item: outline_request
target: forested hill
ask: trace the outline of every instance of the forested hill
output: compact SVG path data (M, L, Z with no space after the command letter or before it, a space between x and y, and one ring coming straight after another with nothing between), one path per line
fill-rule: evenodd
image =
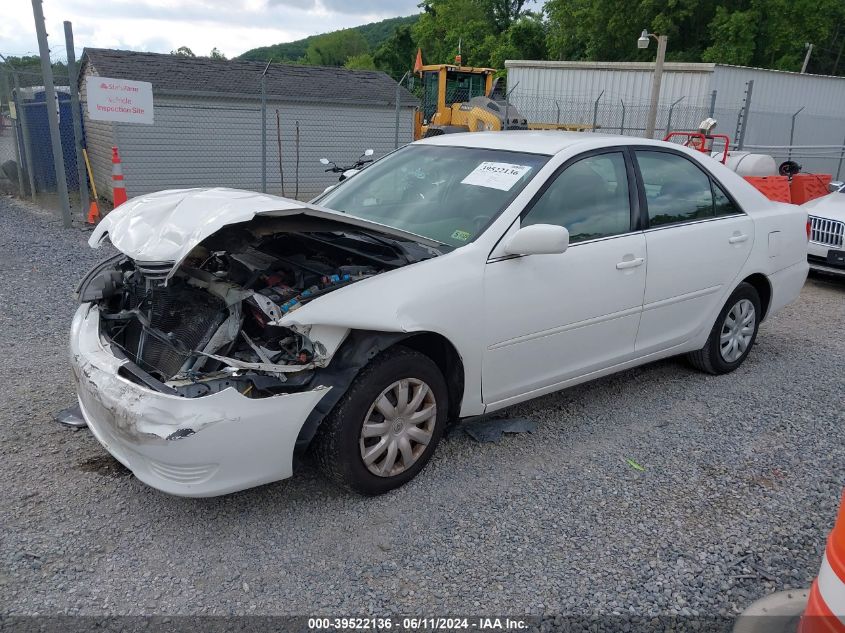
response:
M424 63L451 62L461 46L463 64L503 69L507 59L556 60L653 61L656 48L638 49L636 43L642 29L668 36L667 61L711 62L795 71L800 71L807 52L806 43L813 43L807 73L845 75L845 0L684 0L635 2L624 0L422 0L420 15L393 19L310 37L296 42L255 49L241 56L246 59L262 60L382 70L397 78L413 67L416 52L420 47Z
M266 60L295 62L304 59L309 45L316 39L324 37L326 33L307 37L300 40L252 49L239 56L240 59L251 60ZM370 50L375 50L401 26L411 26L419 20L419 15L391 18L380 21L346 29L337 32L352 31L359 33L367 44Z

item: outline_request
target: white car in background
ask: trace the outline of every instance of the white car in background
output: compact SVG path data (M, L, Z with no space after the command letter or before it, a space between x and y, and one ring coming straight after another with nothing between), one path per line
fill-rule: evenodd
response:
M810 201L802 205L809 215L810 229L810 235L808 245L808 261L811 269L827 273L839 275L845 275L845 182L830 183L831 194Z
M90 237L92 247L107 237L121 254L90 272L80 284L69 346L83 415L96 438L143 482L169 493L188 496L219 495L291 476L294 451L312 447L324 472L341 485L364 494L380 494L411 480L431 458L448 422L493 411L574 385L662 358L686 353L695 367L717 375L735 371L751 351L761 322L797 298L807 275L807 213L799 207L770 201L734 172L699 152L657 141L579 133L516 131L445 135L419 141L395 151L311 203L228 189L167 191L135 198L106 216Z

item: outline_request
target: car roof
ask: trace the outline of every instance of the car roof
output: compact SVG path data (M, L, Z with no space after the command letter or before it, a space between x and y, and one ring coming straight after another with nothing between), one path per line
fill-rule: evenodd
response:
M508 131L462 133L444 134L419 140L414 144L469 147L534 153L552 155L576 145L584 144L593 146L626 144L630 143L643 144L652 144L648 139L586 132L514 130Z

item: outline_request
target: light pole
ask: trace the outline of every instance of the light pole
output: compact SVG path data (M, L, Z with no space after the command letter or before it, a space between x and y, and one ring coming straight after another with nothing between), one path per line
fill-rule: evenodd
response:
M808 65L814 46L814 44L808 42L805 43L806 53L802 66L800 73L805 74L807 70Z
M657 41L658 46L651 92L650 105L646 127L645 136L648 138L653 138L655 128L662 76L667 43L667 36L650 33L644 28L637 42L638 48L643 49L648 49L650 42L649 38L653 38Z

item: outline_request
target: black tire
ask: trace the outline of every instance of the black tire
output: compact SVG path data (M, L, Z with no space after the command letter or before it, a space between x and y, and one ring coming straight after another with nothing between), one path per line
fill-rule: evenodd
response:
M319 467L332 480L341 487L368 496L382 494L405 484L422 470L433 454L446 426L448 411L448 389L438 366L427 356L403 346L394 346L376 356L355 378L347 391L320 426L312 445ZM411 466L397 475L383 476L373 474L364 463L361 452L361 435L366 416L376 400L387 388L400 379L420 380L427 385L433 395L436 411L431 439Z
M698 370L716 375L732 372L740 366L751 351L756 340L762 315L761 303L758 293L754 287L743 281L733 292L720 312L704 346L702 349L688 354L688 361ZM743 300L749 300L753 305L755 313L753 330L750 341L745 349L739 357L731 361L726 360L723 356L720 349L720 339L723 329L726 325L726 318L732 308Z

